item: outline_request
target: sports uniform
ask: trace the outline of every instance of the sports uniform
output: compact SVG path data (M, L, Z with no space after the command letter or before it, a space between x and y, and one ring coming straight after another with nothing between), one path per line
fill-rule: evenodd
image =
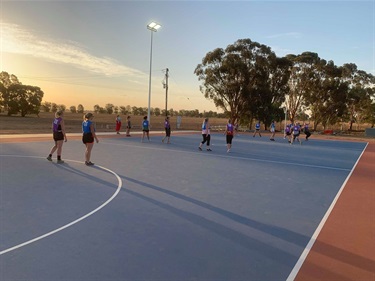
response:
M208 122L208 118L207 120L206 118L202 124L202 133L203 141L200 143L199 150L202 150L202 145L206 143L207 149L207 151L213 151L210 148L210 126Z
M84 120L82 124L82 131L83 133L82 140L84 144L88 143L92 143L94 142L94 138L92 133L91 130L90 125L91 127L92 121L90 120Z
M64 137L61 126L62 117L57 117L59 118L55 118L53 122L53 137L54 141L64 140Z

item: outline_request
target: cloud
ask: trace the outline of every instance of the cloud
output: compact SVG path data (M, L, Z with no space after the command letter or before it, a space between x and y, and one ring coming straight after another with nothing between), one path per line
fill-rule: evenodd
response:
M302 37L302 34L297 32L289 32L287 33L283 33L271 35L270 35L265 38L271 38L269 39L278 38L285 37L298 39Z
M130 68L121 64L112 58L108 57L98 57L91 54L77 43L75 42L63 42L55 40L41 38L15 24L6 23L2 22L1 25L1 51L4 52L17 54L28 55L38 58L61 63L73 65L73 66L87 71L112 77L115 76L129 76L135 78L144 78L146 74L138 70Z
M285 49L277 46L273 46L271 47L273 52L275 52L276 55L280 57L286 56L286 55L295 53L295 50L289 49Z

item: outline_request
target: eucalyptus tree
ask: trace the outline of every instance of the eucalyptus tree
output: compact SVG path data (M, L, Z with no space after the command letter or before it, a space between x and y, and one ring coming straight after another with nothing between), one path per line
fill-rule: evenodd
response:
M44 93L39 87L27 85L17 84L11 84L7 89L5 93L5 99L7 102L8 115L16 114L20 113L23 118L28 114L39 114L40 110L41 103Z
M198 81L202 81L201 90L204 95L207 99L213 100L215 106L220 108L235 122L246 115L250 115L254 117L260 117L261 112L260 108L268 107L272 99L269 98L272 94L267 82L272 72L271 68L275 66L276 56L269 47L247 39L239 39L234 44L228 45L226 49L218 48L210 52L202 59L202 63L197 66L194 72L198 77Z
M311 112L314 123L314 131L320 123L325 129L327 125L334 124L341 120L345 113L346 105L346 99L348 88L348 84L341 79L342 75L341 69L335 65L333 61L326 62L325 60L320 60L319 63L315 64L315 68L310 75L310 81L308 89L305 94L305 105Z
M306 106L306 97L312 89L311 79L314 78L314 71L316 75L316 69L321 61L317 53L309 52L305 52L299 55L288 55L286 56L293 64L290 70L290 77L288 82L289 88L289 92L286 96L285 102L288 112L289 119L293 122L297 114L301 112Z
M349 130L352 130L352 126L354 122L359 121L359 122L371 119L374 114L372 110L373 108L372 104L373 104L375 97L375 77L371 74L364 72L366 71L359 70L355 64L351 63L352 64L345 64L342 66L343 80L347 82L349 89L347 94L346 105L347 119L345 119L349 121Z
M21 83L15 75L11 74L7 73L9 72L2 71L1 73L0 71L0 105L5 106L3 107L7 108L9 100L8 101L9 96L8 89L11 85L21 85Z
M80 114L84 113L84 106L81 104L80 103L77 107L77 113L82 113Z

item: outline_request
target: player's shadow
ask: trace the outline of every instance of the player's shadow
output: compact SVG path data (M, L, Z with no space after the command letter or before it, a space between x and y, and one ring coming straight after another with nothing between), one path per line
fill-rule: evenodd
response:
M266 244L262 242L247 236L232 229L195 214L184 211L151 198L131 190L125 188L125 192L161 207L193 223L210 230L220 235L238 243L250 249L261 252L265 255L270 257L290 266L290 260L295 262L296 257L289 253ZM191 203L217 213L237 222L258 230L278 238L305 248L311 237L303 235L287 229L262 223L228 211L178 193L128 177L122 175L122 178L130 182L137 184ZM315 242L316 247L311 250L335 259L339 258L341 262L357 267L370 272L375 268L375 261L355 254L320 241ZM343 276L333 272L329 272L330 276L335 276L335 280L340 280L344 281L349 280ZM327 271L327 269L316 266L320 271Z
M304 235L276 226L265 224L255 220L245 217L223 209L187 196L153 185L134 179L128 177L122 176L126 180L145 187L164 193L174 197L191 203L219 214L237 222L273 236L297 245L304 247L308 242L310 238Z
M107 186L112 187L117 187L116 184L106 181L101 178L89 173L84 172L83 169L78 169L71 165L67 162L63 163L65 164L56 164L56 166L62 170L69 172L69 173L77 175L94 182L97 183ZM111 173L107 171L94 166L87 168L90 169L94 169L96 174L100 171L101 172L106 173L112 175Z

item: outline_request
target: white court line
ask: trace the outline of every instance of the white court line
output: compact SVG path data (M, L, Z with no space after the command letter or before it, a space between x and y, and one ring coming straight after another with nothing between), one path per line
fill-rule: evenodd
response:
M348 172L352 170L350 169L344 168L340 168L328 166L314 165L289 162L270 160L261 159L253 158L249 158L238 156L233 156L229 154L225 155L220 155L212 153L206 153L197 151L195 152L189 151L185 151L173 149L169 149L152 147L146 146L148 142L143 143L143 145L122 144L110 142L103 141L100 143L105 144L123 146L133 147L145 149L163 151L184 153L193 154L203 154L207 156L208 157L213 157L228 158L235 159L248 160L257 162L261 162L277 164L288 165L302 167L315 168L331 170L344 171Z
M315 242L333 209L341 194L351 176L360 160L366 149L368 145L368 143L367 143L361 154L344 182L341 187L327 211L321 221L314 233L309 242L305 248L297 262L291 272L286 281L293 281L297 275L299 271L307 257Z
M117 196L120 191L122 187L122 181L120 177L114 172L113 171L101 166L95 165L95 166L112 174L117 178L118 182L118 186L116 191L108 200L98 207L92 211L85 215L59 228L40 236L25 242L4 250L0 252L0 255L2 255L30 244L47 237L57 233L83 220L94 214L107 205ZM8 155L0 155L2 157L11 157L34 158L39 158L44 159L43 157L33 156ZM71 162L80 163L84 164L85 163L79 161L71 160L64 159L64 161Z

